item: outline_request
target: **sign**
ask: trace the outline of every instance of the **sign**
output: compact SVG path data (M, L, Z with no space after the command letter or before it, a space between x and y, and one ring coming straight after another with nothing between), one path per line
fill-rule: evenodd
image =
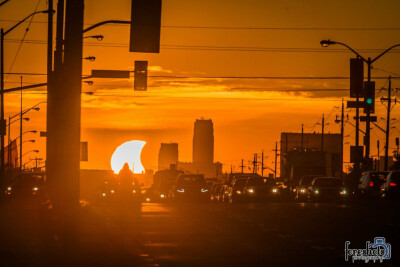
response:
M370 116L370 117L369 121L372 122L377 122L377 116ZM362 122L366 122L367 120L367 116L360 116L360 121Z
M80 161L88 161L88 142L80 142Z
M364 108L364 102L362 101L347 101L346 104L347 104L347 108Z
M130 76L130 71L118 70L92 70L92 75L90 75L94 78L129 78Z
M363 146L351 146L350 149L350 162L352 163L361 162L363 158Z

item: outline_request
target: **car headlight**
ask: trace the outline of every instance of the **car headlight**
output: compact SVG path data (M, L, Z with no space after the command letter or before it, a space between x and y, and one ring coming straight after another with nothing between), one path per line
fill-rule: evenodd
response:
M106 195L106 193L102 193L102 196L105 197Z
M204 192L208 192L208 189L203 188L202 187L201 192L206 193Z
M146 199L147 202L150 202L151 200L148 196Z
M347 189L346 191L345 189L341 191L340 194L343 195L347 195L348 191L347 193Z
M186 192L183 190L185 189L177 189L177 192L182 193Z
M252 188L246 190L248 191L246 192L250 193L254 193L254 189Z
M109 191L113 194L116 192L113 190Z
M316 189L314 192L315 194L319 194L319 190Z
M238 191L237 189L236 194L241 195L242 192L239 190Z
M32 190L34 191L38 191L38 187L33 187Z
M11 191L12 189L12 187L7 187L7 191Z
M301 189L300 191L301 193L305 193L307 191L305 189Z
M163 200L165 197L165 195L164 194L160 194L160 196Z
M273 188L272 191L273 193L277 193L278 191L278 189L277 188Z

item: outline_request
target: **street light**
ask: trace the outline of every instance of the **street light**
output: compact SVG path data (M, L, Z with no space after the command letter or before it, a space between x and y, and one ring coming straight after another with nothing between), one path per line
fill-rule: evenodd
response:
M96 57L92 56L89 56L82 58L86 60L92 61L92 62L96 60Z
M345 47L351 51L366 63L368 68L368 82L370 85L371 79L371 72L372 64L381 57L388 52L394 48L400 46L400 44L397 44L390 47L374 58L372 60L369 56L367 59L362 56L352 48L346 44L340 42L332 41L328 39L329 40L323 40L320 42L321 46L325 47L336 44L341 45ZM367 161L367 170L370 166L369 162L370 148L370 113L371 113L370 109L366 109L366 122L365 145L366 147L365 158ZM371 104L373 103L373 99L368 98L366 101L367 104ZM388 146L388 144L385 145Z
M20 116L19 120L24 114L25 114L32 110L37 111L41 110L40 109L38 106L41 104L46 103L46 101L43 101L38 103L31 107L24 110L22 110L22 89L21 91L21 112L14 115L9 118L9 121L17 116ZM23 133L22 132L23 126L22 121L21 119L20 126L20 155L22 155L22 137ZM11 143L10 138L11 140L11 134L10 127L9 125L8 132L9 136L8 140L9 142L9 147ZM11 151L9 148L9 158L11 161ZM29 118L22 118L24 119L29 122ZM20 165L22 165L22 162L20 162ZM17 121L16 119L14 122ZM15 141L17 139L16 137Z
M32 13L20 21L9 29L5 31L1 27L0 38L0 46L1 44L0 53L0 74L1 72L0 79L0 130L1 140L0 144L1 148L0 157L0 185L4 181L5 175L5 168L4 148L5 126L6 124L4 120L4 40L5 36L25 21L36 14L54 14L56 10L49 9L47 10L37 11Z
M27 152L19 157L19 158L21 165L20 166L20 170L22 170L22 160L23 156L24 156L32 152L37 153L39 153L39 150L31 150Z
M92 38L98 40L98 41L102 41L104 37L103 35L94 35L90 36L83 37L83 39L85 39Z

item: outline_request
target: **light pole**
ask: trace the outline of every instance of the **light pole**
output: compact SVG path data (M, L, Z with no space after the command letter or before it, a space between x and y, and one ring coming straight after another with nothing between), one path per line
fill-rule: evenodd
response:
M22 160L23 156L24 156L32 152L37 153L39 153L39 150L31 150L27 152L19 157L21 164L22 162ZM22 165L20 165L20 169L22 170Z
M371 81L371 68L373 63L384 55L392 49L396 47L400 46L400 44L397 44L390 47L374 58L372 60L369 56L367 59L362 56L352 48L346 44L339 42L328 40L323 40L319 43L324 47L328 47L330 45L335 45L335 44L344 46L345 47L351 51L366 63L368 68L368 73L367 80L369 84ZM367 170L371 167L369 162L370 148L370 113L371 113L369 109L367 109L366 116L366 126L365 139L366 153L365 151L366 168Z
M22 117L15 119L17 120L11 121L11 120L16 117L14 115L13 117L9 117L9 122L6 126L8 127L8 163L11 163L11 133L10 128L11 130L11 124L18 121L19 120L24 120L29 121L29 118L25 117L26 118ZM16 114L19 115L21 114Z
M0 38L0 45L1 43L0 55L1 59L0 60L0 89L1 87L0 94L0 137L1 141L0 147L1 145L0 166L0 179L1 179L0 183L4 182L5 176L5 167L4 163L5 159L4 150L4 140L5 134L6 128L5 130L6 124L4 118L4 39L6 35L16 28L25 21L36 14L42 14L40 13L48 14L53 13L56 11L48 9L48 10L34 12L23 19L9 29L5 31L1 27Z
M16 121L11 122L11 119L15 118L16 116L20 116L19 121L20 119L20 155L22 155L22 139L23 127L22 120L24 119L28 121L30 119L28 118L23 118L23 115L27 113L32 110L39 111L40 109L38 106L43 103L47 103L44 101L40 102L29 108L24 110L22 110L22 89L21 91L21 109L20 113L15 114L15 115L10 117L9 120L10 124L9 122L9 125ZM9 139L9 146L10 144L11 133L10 130L10 125L8 129L9 131L9 136L8 141ZM9 157L11 157L11 153L9 153ZM20 167L21 165L22 161L21 163L20 161Z

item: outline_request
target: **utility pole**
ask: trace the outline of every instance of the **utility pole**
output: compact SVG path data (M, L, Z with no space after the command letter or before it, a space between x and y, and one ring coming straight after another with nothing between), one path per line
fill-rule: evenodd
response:
M341 177L342 182L343 180L343 153L344 147L343 149L344 143L344 101L342 98L342 102L341 119L341 172L340 170Z
M61 237L61 243L65 245L64 249L71 249L75 248L77 232L77 222L79 215L79 190L80 168L80 142L82 67L83 33L84 0L59 0L57 6L57 29L54 73L50 71L50 56L48 61L49 80L47 104L47 160L46 164L47 178L51 192L51 197L58 219Z
M384 170L387 171L388 169L388 159L389 143L390 125L390 121L391 105L392 101L391 96L391 76L389 76L388 91L388 97L386 98L381 98L381 101L386 101L388 102L387 109L386 128L385 156ZM396 104L396 99L395 102Z
M321 124L322 128L321 141L321 152L324 152L324 126L325 122L324 118L324 114L322 114L322 126Z
M253 163L253 173L257 173L258 164L259 164L258 160L258 156L256 152L254 155L254 159L252 163Z
M22 80L22 75L20 78L21 83L20 100L20 168L19 168L21 173L22 169L22 155L23 155L22 145L23 141L22 143L23 135L22 137L23 129L22 131L23 123L23 97Z
M305 151L304 150L304 124L302 124L301 133L301 152Z
M263 176L264 170L264 152L262 149L261 162L261 172L262 176L261 174L262 178L264 175Z
M241 163L241 167L240 165L241 169L241 173L244 173L244 167L247 167L245 166L244 165L244 161L242 158Z
M341 169L340 176L341 174L341 179L343 179L343 162L344 138L344 101L342 98L341 115L341 119L339 120L336 115L335 123L341 123Z
M277 163L279 154L278 153L279 149L278 151L278 142L276 142L275 149L273 150L275 153L274 171L274 177L276 180L277 176Z
M378 150L377 155L378 157L376 169L379 173L380 169L380 142L381 141L377 140L377 152Z

